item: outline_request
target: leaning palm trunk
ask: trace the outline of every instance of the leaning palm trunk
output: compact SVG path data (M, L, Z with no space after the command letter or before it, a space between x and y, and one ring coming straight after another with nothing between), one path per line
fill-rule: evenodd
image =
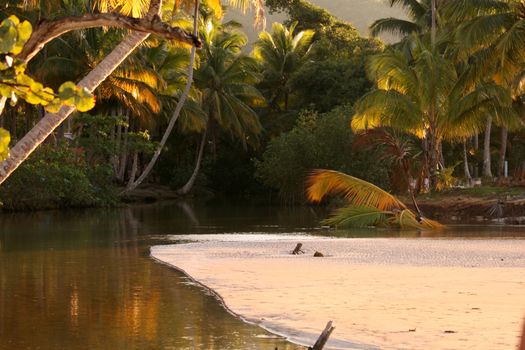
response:
M501 140L499 156L498 167L498 177L502 177L506 175L507 174L504 174L505 163L506 153L508 134L508 130L506 127L502 127L501 130Z
M11 149L8 157L4 161L0 163L0 184L4 182L7 178L58 126L70 115L75 111L75 107L69 106L64 106L56 113L48 113ZM92 93L150 34L136 32L130 34L84 78L79 82L78 86L85 88Z
M205 146L207 138L207 129L209 128L206 128L203 133L200 145L199 146L198 154L195 167L193 172L186 184L177 191L178 194L185 195L189 193L193 187L199 173L202 161Z
M483 163L482 176L489 178L492 178L491 166L490 147L490 141L492 121L492 117L489 115L487 118L486 123L484 139L483 159Z
M195 45L191 47L190 59L188 67L188 79L184 90L178 102L174 112L160 142L153 155L150 161L147 165L142 173L137 180L127 186L127 187L121 194L134 190L136 188L144 181L151 171L156 163L169 137L189 94L193 80L193 74L196 51ZM196 37L198 33L198 20L200 0L195 0L193 34Z

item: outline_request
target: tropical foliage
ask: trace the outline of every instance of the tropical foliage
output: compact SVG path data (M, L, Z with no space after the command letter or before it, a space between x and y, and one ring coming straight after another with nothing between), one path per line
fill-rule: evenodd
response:
M308 179L307 186L308 199L313 202L320 202L325 196L333 194L341 194L345 200L350 206L335 211L329 219L325 220L327 224L339 227L365 227L376 226L395 227L403 229L438 229L444 227L437 222L423 217L407 208L405 204L389 193L370 183L355 177L336 171L319 169L312 172Z

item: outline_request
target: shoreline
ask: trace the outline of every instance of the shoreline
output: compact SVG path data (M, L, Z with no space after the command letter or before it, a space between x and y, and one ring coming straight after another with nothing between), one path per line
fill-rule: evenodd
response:
M283 256L280 252L275 256L268 257L262 265L256 268L251 269L250 264L259 262L260 257L256 254L245 258L239 257L238 251L244 254L243 237L233 243L227 241L226 248L222 245L225 250L221 251L221 243L214 241L215 237L208 241L200 241L197 235L197 243L193 242L186 244L178 244L171 246L155 246L150 248L151 255L155 260L180 271L206 290L211 292L224 307L229 312L245 322L256 325L291 342L304 346L311 346L315 340L311 340L320 333L323 324L332 318L327 316L329 312L317 319L311 319L302 326L301 319L298 323L295 318L300 317L305 310L320 311L320 315L324 313L323 307L315 298L305 299L303 307L295 305L291 306L286 303L282 304L282 300L272 300L278 304L273 311L277 310L282 311L284 322L281 318L282 315L272 318L272 312L261 305L267 305L271 310L272 306L265 300L261 299L260 291L256 290L260 284L254 287L241 278L243 273L235 270L247 270L243 272L252 275L258 271L262 271L261 266L264 269L278 266L282 269L287 270L286 263L295 260L287 256ZM386 298L373 298L368 302L362 305L370 305L369 310L359 311L361 307L352 311L356 315L350 319L356 321L364 316L371 317L370 321L372 325L378 324L376 328L366 326L366 322L361 326L350 326L341 320L341 310L334 320L336 331L327 345L326 349L395 349L402 348L406 349L417 348L409 346L419 337L424 342L430 342L434 341L433 337L439 337L438 341L441 345L433 346L429 348L451 348L446 346L451 338L458 338L457 334L452 334L444 336L449 330L453 333L460 333L459 339L470 337L465 330L461 329L457 332L452 329L447 329L440 326L442 328L441 334L429 332L425 333L424 325L418 325L418 332L411 332L409 326L407 325L423 321L395 321L400 323L396 326L397 323L375 319L374 317L388 318L388 315L378 314L379 310L374 302L380 301ZM451 272L460 273L460 277L472 278L468 275L483 274L489 272L504 273L508 276L513 276L517 273L524 277L520 259L518 266L507 268L502 266L496 267L503 263L495 260L490 262L482 262L480 266L474 268L453 266L445 267L428 266L414 267L398 265L369 266L368 262L361 265L348 265L348 268L353 269L355 276L361 276L361 281L364 276L369 276L374 281L379 278L377 286L369 290L374 293L381 292L382 287L377 291L377 287L384 284L390 288L396 288L397 283L391 284L387 279L393 277L406 276L412 282L418 282L418 276L429 271L438 274L437 279L447 279ZM311 246L316 242L321 241L338 243L333 241L342 239L310 236L293 236L288 238L284 243L286 247L290 246L292 241L302 240L306 246ZM165 249L172 249L172 254L181 255L180 259L188 258L186 253L191 254L193 260L189 262L185 262L185 267L179 266L172 261L167 263L166 258L168 253ZM307 257L301 262L307 264L306 268L311 270L315 276L315 266L310 264L316 264L321 261L328 262L337 258L326 257L312 261ZM268 293L277 293L273 285L264 285L269 282L268 275L262 273L257 275L256 279L261 279L263 286L262 291L265 292L268 288ZM212 275L202 273L203 270L197 273L192 265L194 261L199 261L200 266L204 268L206 264L215 266L216 267L205 271L214 271ZM457 297L463 301L454 306L446 312L452 312L464 303L468 310L469 303L464 301L475 297L470 297L467 288L465 294ZM359 290L358 287L356 291L352 290L351 297L357 300L367 300L366 295L368 289ZM291 302L295 302L294 296L297 297L297 292L291 291L285 284L286 279L281 279L277 284L285 287L285 293L289 293ZM402 318L406 318L413 311L405 311L402 307L392 311ZM408 299L415 303L409 308L423 308L429 304L424 302L419 306L417 299L411 299L407 296ZM480 312L479 305L472 308L472 313L486 313L485 305ZM507 309L500 311L504 314L502 323L506 320L515 319L510 317ZM304 290L307 295L309 291L308 286L299 285L291 289ZM225 265L226 276L222 271L215 272L219 263ZM331 261L329 267L335 269L340 267L338 261ZM377 343L378 339L382 338L387 339L392 339L386 342L392 346L389 347L383 343ZM483 248L486 243L482 241L480 244L474 244L473 251L479 250L479 246ZM442 245L442 240L425 239L419 241L441 242L436 245L438 246ZM463 239L459 243L470 249L471 244L470 240L462 243ZM257 237L250 237L248 243L253 244L257 242ZM507 249L504 244L493 251L504 251ZM518 318L513 323L521 324L522 313L520 312ZM525 305L525 299L519 295L519 305ZM437 309L432 311L436 313L437 318L441 318L439 313L444 311ZM225 256L233 254L234 258L233 263ZM303 265L297 265L288 269L297 273L297 266ZM343 304L334 299L335 307L336 308ZM211 257L204 257L203 253L207 250ZM189 236L179 236L182 240L186 241ZM206 246L206 242L213 242L211 248ZM512 332L514 326L510 326L506 333ZM494 313L489 311L488 318L492 317ZM522 240L517 240L521 246L525 242ZM319 333L315 334L314 328L319 328ZM413 272L417 278L409 277ZM493 305L487 305L486 309L491 309ZM360 239L366 243L370 239ZM486 289L480 287L480 293ZM342 332L337 334L338 327ZM515 296L509 298L516 301ZM362 283L368 283L365 278ZM301 299L295 303L301 304ZM459 240L455 240L454 244L457 244ZM331 289L338 288L331 285ZM391 241L388 239L383 239L383 241ZM323 294L327 291L323 288ZM289 310L295 310L291 314ZM405 343L405 347L399 345ZM383 329L383 336L381 332L380 329ZM507 333L507 342L509 342L508 335ZM479 281L479 278L472 280ZM486 277L490 280L490 275ZM236 300L234 295L238 295ZM398 242L403 240L396 239ZM502 264L508 264L506 261ZM413 241L409 239L405 241ZM361 293L365 290L365 294ZM399 303L399 299L395 301ZM392 344L388 343L392 340Z
M257 326L271 333L276 336L286 340L291 343L307 348L311 345L295 342L284 334L281 334L279 331L266 327L259 322L246 317L236 312L230 308L223 297L215 290L202 282L197 280L193 277L187 272L181 268L168 262L166 262L157 258L151 254L151 247L150 250L150 258L154 260L157 263L164 265L181 273L193 283L197 285L203 289L206 293L210 293L228 313L248 324Z

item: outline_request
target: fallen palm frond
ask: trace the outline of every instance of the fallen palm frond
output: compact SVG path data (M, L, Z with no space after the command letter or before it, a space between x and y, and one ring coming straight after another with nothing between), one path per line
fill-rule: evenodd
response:
M319 169L313 171L308 180L307 194L310 201L319 202L327 195L341 193L351 206L338 209L327 219L322 222L328 225L342 228L355 227L361 228L375 226L380 226L404 229L441 229L445 226L436 221L425 218L408 209L405 204L392 195L378 187L366 181L337 171Z
M332 194L341 193L350 204L357 206L373 207L380 210L407 209L406 205L392 195L378 187L366 181L337 171L321 169L317 169L312 172L307 181L307 196L310 201L315 202L319 202L326 196Z
M363 228L364 227L376 226L386 221L388 217L392 215L393 211L383 211L374 207L362 206L351 206L338 209L328 218L321 222L326 225L335 226L340 228L353 227Z

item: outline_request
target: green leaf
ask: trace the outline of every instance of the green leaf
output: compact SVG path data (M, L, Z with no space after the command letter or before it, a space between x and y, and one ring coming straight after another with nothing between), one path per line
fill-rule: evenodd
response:
M75 98L77 94L76 92L77 90L77 86L72 82L64 82L59 88L58 92L58 96L63 103L69 105L73 105L75 102Z
M75 104L77 109L81 112L85 112L91 109L95 106L95 100L94 96L90 92L83 88L82 89L78 89L77 93L77 97L75 100Z
M0 128L0 160L4 160L8 156L9 148L8 148L10 141L10 135L8 131L2 128Z

